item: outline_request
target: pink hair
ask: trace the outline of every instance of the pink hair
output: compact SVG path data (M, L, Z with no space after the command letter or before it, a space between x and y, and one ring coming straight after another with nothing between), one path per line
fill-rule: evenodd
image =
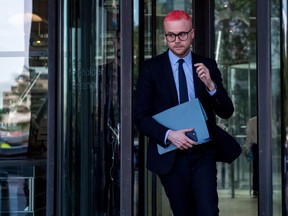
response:
M183 19L186 20L191 20L191 19L190 15L186 12L181 10L174 10L170 12L165 16L164 21L164 23L168 21L174 21Z

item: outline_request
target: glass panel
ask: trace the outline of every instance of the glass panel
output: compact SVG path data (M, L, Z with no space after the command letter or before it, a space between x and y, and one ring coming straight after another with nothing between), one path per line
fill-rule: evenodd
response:
M281 44L282 58L282 64L283 70L281 70L283 74L282 75L281 83L282 88L281 94L282 92L281 103L283 108L282 119L283 134L282 135L282 140L284 144L284 164L283 168L284 170L284 174L285 174L283 179L285 179L284 183L285 193L285 201L282 203L285 203L283 215L287 215L288 211L288 157L287 159L288 153L288 100L288 61L287 63L288 55L287 49L288 39L288 33L287 22L287 1L283 0L282 3L282 10L281 18L283 22L282 23L282 35L283 40Z
M218 186L220 215L231 215L231 211L238 212L240 203L245 203L245 215L258 215L257 210L258 181L257 176L258 171L257 160L258 151L257 138L257 93L256 54L256 0L242 1L229 1L215 0L215 57L222 75L223 80L227 90L233 101L235 108L233 116L227 120L218 119L218 123L237 139L243 149L243 154L235 161L231 165L222 163L218 163ZM251 199L252 195L256 199Z
M47 103L48 81L48 59L47 55L48 43L48 0L11 0L11 1L3 3L0 9L0 66L1 70L0 85L0 171L1 192L0 194L1 204L1 215L16 215L15 211L22 215L44 215L46 203L46 169L47 135ZM36 169L34 164L38 162L42 160L44 168ZM34 181L38 176L41 180L40 185ZM27 166L21 166L30 160ZM10 164L16 164L13 168ZM36 170L41 170L41 172L36 172Z
M29 156L46 157L47 139L47 133L46 129L47 121L47 106L48 78L47 40L48 32L48 1L26 1L12 0L0 9L1 13L0 56L0 64L3 71L0 81L1 85L0 92L0 135L1 139L0 148L0 157L9 157L17 158L29 155Z
M134 184L134 191L133 200L134 216L141 215L140 211L141 212L143 210L143 206L144 202L143 193L144 188L143 185L144 180L143 175L144 165L143 161L144 157L144 153L142 151L143 146L140 151L139 140L139 139L137 131L133 123L133 137L134 141L133 145L134 149L133 154L133 160L134 168L133 166ZM138 78L139 60L140 53L139 46L140 48L140 43L139 18L140 4L141 4L138 0L134 0L134 61L133 72L134 70L133 79L133 89L135 89L135 86ZM141 155L138 154L140 153Z
M120 46L119 0L92 2L81 1L64 1L64 34L63 49L64 53L63 76L63 136L61 177L62 179L61 200L63 204L60 215L120 215L120 145L119 141L120 117Z
M45 166L22 166L0 167L0 184L1 188L0 193L1 194L0 201L0 215L15 215L24 216L45 215L45 194L41 191L45 190L46 184L46 168L45 163L42 164Z
M271 142L272 158L272 180L273 192L272 190L273 198L273 215L282 215L282 184L283 186L282 179L283 175L282 173L283 159L282 152L283 146L281 142L281 127L282 123L281 100L281 78L280 67L281 63L280 52L280 10L280 0L272 0L271 3L271 68L271 96L272 116L271 123L272 125L271 130L272 138Z

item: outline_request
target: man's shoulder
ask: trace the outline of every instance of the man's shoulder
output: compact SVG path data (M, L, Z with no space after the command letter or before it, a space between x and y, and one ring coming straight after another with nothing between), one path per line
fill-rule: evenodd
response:
M193 52L192 53L192 58L194 63L197 62L215 62L215 60L211 58L201 55L197 54Z

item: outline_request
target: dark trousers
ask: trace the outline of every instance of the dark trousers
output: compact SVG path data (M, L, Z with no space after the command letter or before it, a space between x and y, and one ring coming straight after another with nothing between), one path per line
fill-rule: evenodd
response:
M259 186L259 153L258 155L259 150L257 149L259 149L258 144L253 143L251 147L253 160L253 165L252 182L252 188L254 192L258 192Z
M203 146L198 146L194 147L191 153L184 151L178 151L173 170L166 175L159 175L160 179L170 203L171 208L174 216L218 216L219 212L218 205L217 182L216 177L217 173L215 157L215 149L209 144L202 144Z

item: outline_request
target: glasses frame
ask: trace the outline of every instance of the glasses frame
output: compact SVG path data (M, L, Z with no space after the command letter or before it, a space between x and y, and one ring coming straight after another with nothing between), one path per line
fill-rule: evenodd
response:
M168 42L175 42L176 40L176 38L177 36L180 41L186 41L188 38L188 34L195 28L191 28L189 31L185 32L184 31L180 32L177 34L173 33L169 33L165 34L165 37ZM174 37L174 39L172 40L168 40L167 37L169 35L173 35ZM186 38L185 39L181 39L180 36L181 34L183 38L185 36Z

